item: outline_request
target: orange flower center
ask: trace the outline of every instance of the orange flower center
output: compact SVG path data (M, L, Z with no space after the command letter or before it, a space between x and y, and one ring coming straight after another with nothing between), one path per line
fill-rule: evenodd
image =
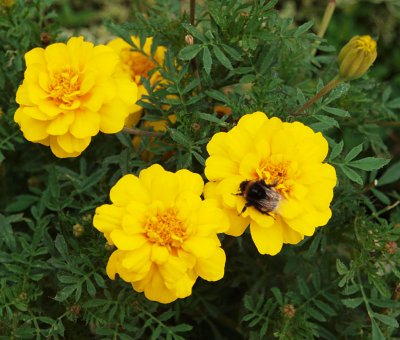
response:
M140 84L140 77L149 78L149 72L156 67L155 63L148 58L148 57L144 55L139 52L133 52L129 49L125 49L121 51L121 55L124 71L128 72L133 80L138 84Z
M361 36L356 40L356 44L355 47L359 50L363 51L364 52L371 53L375 51L376 47L376 41L374 40L369 36Z
M156 243L162 246L173 247L177 248L181 246L185 238L186 234L186 229L184 223L178 218L176 210L172 208L168 208L161 211L157 212L157 214L149 217L148 218L144 227L146 235L151 242Z
M80 92L80 88L79 75L74 71L70 69L66 69L62 71L53 75L52 80L51 78L49 89L51 99L52 98L56 101L57 105L63 106L65 108L75 108Z
M290 189L289 181L288 170L290 163L289 161L285 161L275 164L268 160L263 159L265 160L261 160L258 166L255 170L255 177L259 179L263 179L266 184L276 184L275 188L282 196L286 197L289 195Z

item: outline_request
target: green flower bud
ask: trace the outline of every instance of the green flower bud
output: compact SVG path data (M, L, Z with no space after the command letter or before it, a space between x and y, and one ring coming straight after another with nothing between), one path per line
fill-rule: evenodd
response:
M338 57L339 67L339 75L342 80L352 80L360 77L366 73L377 57L377 42L368 35L363 36L354 36L341 50Z

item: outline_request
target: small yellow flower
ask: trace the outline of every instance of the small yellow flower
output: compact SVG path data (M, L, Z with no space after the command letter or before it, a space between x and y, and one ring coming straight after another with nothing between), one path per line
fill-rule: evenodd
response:
M339 67L339 75L342 80L350 80L358 78L365 74L377 57L377 42L368 35L363 36L354 36L341 50L338 57Z
M270 119L262 111L243 116L239 121L238 125L228 132L216 133L206 147L210 155L206 162L205 174L210 181L205 188L205 197L217 199L230 220L230 229L225 233L239 237L249 225L252 238L260 254L275 255L281 250L283 243L295 244L314 233L316 227L325 225L331 217L330 203L333 197L333 189L336 183L335 169L330 164L322 163L328 153L328 143L320 133L315 133L300 122L286 123L275 117ZM261 183L250 191L249 183Z
M131 283L136 291L143 292L148 299L163 303L167 303L191 295L192 287L199 276L208 281L216 281L224 276L225 254L216 233L225 232L228 221L222 211L218 208L215 200L202 200L200 197L203 191L204 184L200 175L184 170L173 173L165 171L160 165L156 164L140 172L139 177L132 175L124 175L111 190L110 195L112 203L98 207L93 221L94 226L105 235L110 244L114 244L117 248L110 257L106 270L109 277L114 280L117 273L124 280Z
M17 91L16 101L20 105L15 114L14 119L19 125L26 139L30 141L48 146L57 157L77 157L89 144L92 137L100 132L109 133L115 133L122 130L126 118L131 111L137 100L137 86L129 77L118 68L119 59L117 54L109 47L102 45L94 47L93 43L85 42L82 37L72 37L66 44L60 43L52 44L45 48L35 48L25 54L26 66L23 83Z
M142 52L136 51L127 42L120 38L116 38L107 44L116 51L120 58L123 70L129 74L131 78L138 85L138 99L141 99L143 95L147 95L148 94L142 82L142 78L150 78L150 84L154 85L162 79L159 71L154 71L158 66L157 64L162 65L164 62L164 58L166 49L160 45L155 51L154 56L151 57L151 48L154 40L150 37L145 40ZM131 127L138 123L141 117L142 107L136 104L125 125ZM140 39L131 35L131 39L135 46L140 47Z

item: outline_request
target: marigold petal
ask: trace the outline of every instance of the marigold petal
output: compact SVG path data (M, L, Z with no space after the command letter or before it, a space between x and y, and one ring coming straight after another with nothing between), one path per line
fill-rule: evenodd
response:
M210 156L206 161L205 176L211 181L222 180L223 178L236 175L238 172L238 164L231 160L225 157L214 155L216 156Z
M93 220L93 224L96 229L102 232L110 232L115 229L121 229L121 222L123 215L124 211L125 210L121 208L114 205L106 204L96 208L95 213Z
M115 276L118 270L117 269L119 261L119 251L117 250L110 255L106 268L106 272L108 276L111 280L115 280Z
M129 174L122 177L113 187L110 192L111 201L115 204L119 206L126 206L130 204L136 198L145 203L149 202L150 197L148 192L139 179L139 178L131 174Z
M14 119L20 126L25 138L30 141L35 142L44 139L48 137L48 133L46 131L48 125L48 121L42 121L35 119L31 118L30 116L26 115L23 108L18 108L15 113Z
M79 110L79 112L76 112L74 121L70 126L69 130L74 137L79 138L85 138L90 137L95 135L99 132L100 122L100 118L98 113L93 112L86 110Z
M142 246L146 243L147 243L147 238L140 234L133 234L127 233L124 231L120 229L116 229L112 231L111 232L110 237L112 241L118 249L123 250L134 250L141 247Z
M154 263L161 264L165 263L168 259L170 254L169 255L169 251L165 247L154 244L152 247L152 250L151 259Z
M282 249L283 243L283 229L280 223L268 228L261 226L257 223L251 221L250 228L251 236L259 252L262 254L276 255Z
M156 270L153 275L152 278L146 286L144 290L144 295L145 293L146 298L152 301L155 301L166 304L174 301L178 298L172 291L167 288L159 271Z
M122 130L124 126L126 118L129 112L128 107L120 98L116 98L111 102L107 103L102 106L99 112L101 118L100 125L100 131L104 133L116 133Z
M212 254L215 248L218 244L216 244L215 240L210 237L201 237L195 236L197 237L192 237L187 240L182 244L182 248L186 251L190 253L191 253L197 257L207 258L208 257Z
M94 48L94 52L91 61L93 63L94 67L100 69L102 73L107 75L111 75L114 71L119 62L118 56L110 47L103 45L99 45Z
M204 182L200 175L185 169L183 169L176 172L179 181L180 191L187 191L192 193L197 196L199 196L202 194L204 187Z
M69 54L67 49L67 45L62 43L55 43L46 47L44 51L44 55L46 60L46 64L49 71L54 72L59 72L63 70L70 65L70 61ZM75 38L70 38L73 39Z
M122 266L127 270L134 272L141 272L150 270L151 263L150 259L151 253L151 244L146 243L139 248L135 249L136 250L127 251L121 262Z
M244 115L240 120L238 123L237 127L246 131L251 135L257 135L258 131L267 120L268 122L268 117L262 112L258 111L251 114Z
M226 260L226 256L224 250L218 247L210 257L206 258L198 258L195 268L196 271L199 276L208 281L216 281L221 279L224 275L225 264Z
M46 132L51 135L63 135L67 133L70 125L71 125L75 117L75 116L74 112L69 112L66 114L61 114L59 115L54 119L50 121L47 127Z

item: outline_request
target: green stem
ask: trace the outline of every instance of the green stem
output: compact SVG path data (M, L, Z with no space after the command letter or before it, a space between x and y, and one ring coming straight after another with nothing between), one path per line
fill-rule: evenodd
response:
M329 1L325 10L323 18L319 29L317 35L319 36L317 37L323 38L325 34L330 22L332 17L335 10L336 4L336 0L329 0Z
M195 11L196 1L194 0L190 0L190 22L193 27L195 23Z
M333 79L326 85L314 96L310 99L299 109L294 113L291 115L295 116L300 114L304 111L306 110L321 98L334 89L337 85L341 83L343 81L338 77L336 77Z
M152 131L146 131L135 128L130 128L124 127L122 131L127 133L129 134L143 136L152 136L154 137L161 136L165 133L156 132Z

